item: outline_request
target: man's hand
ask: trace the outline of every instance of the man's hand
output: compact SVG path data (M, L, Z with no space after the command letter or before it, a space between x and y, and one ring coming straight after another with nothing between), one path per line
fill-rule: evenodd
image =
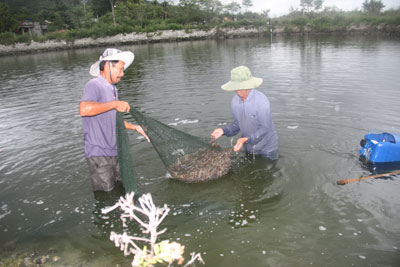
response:
M141 126L137 125L136 126L136 131L140 134L145 137L148 142L150 142L150 140L146 133L144 131Z
M238 152L248 140L248 138L246 137L241 137L243 138L239 138L236 144L233 149L236 152Z
M222 128L218 128L214 130L211 135L211 138L215 139L215 140L222 136L224 133Z
M130 108L130 106L128 102L122 101L117 101L119 100L115 101L115 109L120 112L129 112Z
M136 131L144 137L145 137L148 142L150 142L150 140L146 133L144 131L141 126L132 124L128 122L124 121L125 128L127 129Z

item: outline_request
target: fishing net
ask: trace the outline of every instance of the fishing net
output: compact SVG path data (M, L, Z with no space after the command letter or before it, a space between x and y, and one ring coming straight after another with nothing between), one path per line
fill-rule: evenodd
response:
M129 138L124 125L122 113L117 112L116 119L116 131L118 154L118 159L120 170L120 174L123 185L126 192L127 193L132 191L137 193L137 187L136 182L134 178L133 165L132 155L131 154Z
M206 142L206 140L196 137L173 128L145 115L137 110L131 107L129 113L143 129L146 133L159 156L173 178L189 183L205 181L216 179L228 173L231 165L231 160L232 148L223 150L215 141ZM128 160L122 159L119 162Z

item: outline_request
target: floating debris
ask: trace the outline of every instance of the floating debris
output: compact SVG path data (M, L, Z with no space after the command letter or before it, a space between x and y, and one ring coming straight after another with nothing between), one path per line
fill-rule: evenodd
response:
M226 149L221 151L211 148L201 148L198 152L191 154L187 154L177 159L175 163L169 166L168 169L172 177L182 181L190 183L206 181L216 179L228 173L231 166L231 159L232 149Z

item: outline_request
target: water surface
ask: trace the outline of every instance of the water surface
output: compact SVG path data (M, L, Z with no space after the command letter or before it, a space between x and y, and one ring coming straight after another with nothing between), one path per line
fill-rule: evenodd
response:
M162 225L169 229L161 238L178 241L186 247L186 257L191 251L201 252L207 266L396 266L400 263L400 178L369 180L344 186L335 185L337 180L371 175L371 170L358 159L359 140L370 131L386 131L400 133L399 95L400 41L395 39L374 39L370 37L329 37L262 39L244 39L157 44L121 47L135 52L135 60L118 86L120 97L155 119L193 135L207 138L213 130L231 121L230 104L233 93L223 91L219 87L230 79L230 69L240 65L250 66L254 76L264 78L264 84L259 88L270 100L280 144L280 159L274 164L240 153L233 156L233 167L229 174L219 180L200 184L186 184L166 178L166 170L154 149L134 132L130 134L131 146L140 192L152 194L155 203L161 207L165 202L172 210ZM97 48L6 57L1 58L0 71L0 243L4 254L33 249L46 253L51 246L61 258L60 266L113 266L119 263L128 267L132 258L124 256L108 239L110 231L122 231L117 212L105 217L98 212L104 206L113 204L122 193L121 187L108 194L92 194L88 169L83 152L83 139L78 106L84 85L90 79L88 69L105 48ZM230 147L232 140L223 136L220 140L222 147ZM140 233L133 224L130 231Z

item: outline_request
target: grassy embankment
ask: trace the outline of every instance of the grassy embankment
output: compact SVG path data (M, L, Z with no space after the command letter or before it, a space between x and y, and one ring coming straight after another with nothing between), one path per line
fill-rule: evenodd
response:
M90 26L92 27L67 30L61 30L53 32L49 32L41 36L19 35L11 33L0 33L0 44L7 45L13 45L18 43L44 42L50 40L73 42L75 40L90 37L96 39L96 38L112 36L119 34L138 33L149 33L166 30L183 30L188 33L197 30L203 30L207 31L212 29L229 28L238 28L242 27L251 28L265 27L267 33L270 26L268 19L244 19L236 21L230 21L219 24L208 24L202 25L170 23L166 20L157 19L155 20L144 20L129 24L119 24L115 26L111 23L98 22ZM328 32L345 32L356 29L367 31L383 32L400 37L400 10L391 10L378 15L359 12L358 11L346 12L332 12L312 13L305 16L293 13L279 18L272 19L272 25L274 32L282 34L299 33Z

